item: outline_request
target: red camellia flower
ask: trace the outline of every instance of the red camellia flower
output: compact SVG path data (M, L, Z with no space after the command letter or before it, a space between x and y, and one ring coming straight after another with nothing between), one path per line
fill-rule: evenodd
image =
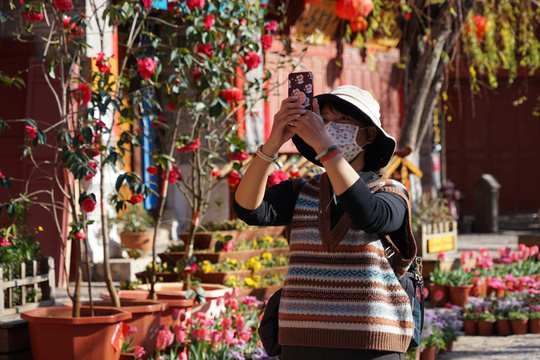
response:
M76 88L72 94L75 101L81 106L85 106L90 102L91 98L92 95L91 90L86 84L82 83L80 83L77 89Z
M272 20L264 26L265 31L269 33L271 33L278 30L278 25L277 21L273 20Z
M147 58L143 60L141 59L138 60L138 70L140 75L143 79L147 80L155 73L155 69L157 64L151 57L147 57Z
M181 171L177 165L173 165L173 166L169 174L167 181L172 184L177 182L180 176L180 173ZM165 177L165 171L162 175L162 179L166 178Z
M5 178L5 176L0 170L0 179Z
M81 205L84 211L87 212L91 212L95 209L96 203L92 198L88 197L82 201Z
M154 175L158 173L158 168L154 166L150 165L152 166L149 166L146 170L149 174Z
M197 138L192 142L188 143L177 148L177 152L178 150L181 154L182 153L194 152L200 145L201 144L199 139Z
M244 62L246 63L248 70L248 71L257 68L261 63L261 59L258 54L257 54L253 52L248 52L246 56L244 58Z
M136 204L141 202L145 199L144 198L142 194L139 194L131 196L130 201L132 204Z
M65 31L69 29L70 27L71 17L67 16L64 16L63 19L63 27Z
M243 93L242 89L236 87L228 89L225 89L220 92L219 96L227 100L231 101L235 101L239 100L243 98Z
M367 29L368 28L368 24L367 20L363 17L357 17L352 19L351 19L350 23L351 31L356 32L362 31Z
M406 21L410 20L411 16L411 12L406 12L404 15L404 17Z
M236 186L240 181L240 175L239 173L235 171L231 171L230 173L229 171L227 182L230 186Z
M199 44L197 48L197 52L200 53L204 54L208 57L211 58L214 52L212 49L212 47L210 44L202 45L204 44Z
M205 4L205 0L186 0L186 5L192 12L196 7L203 8Z
M273 39L271 35L269 34L263 34L261 38L261 42L263 50L266 51L271 48L273 41Z
M86 234L82 231L80 231L75 234L75 238L79 240L83 240L86 239Z
M478 15L476 15L472 17L473 24L474 22L476 35L481 42L484 38L486 31L487 20L484 16Z
M287 175L284 171L280 170L274 170L270 176L267 182L267 186L270 187L278 184L283 181L288 180L288 176Z
M335 5L335 10L336 16L344 20L349 20L353 18L357 14L360 4L360 0L338 0Z
M292 178L296 178L300 176L300 171L297 169L291 169L289 172L289 176Z
M220 170L219 168L215 168L210 171L210 175L215 179L220 176Z
M0 246L2 246L3 247L12 245L12 242L11 242L6 238L5 237L0 239Z
M215 16L213 15L209 15L205 18L203 28L205 30L210 31L212 27L214 24L215 20Z
M31 140L35 139L37 136L37 129L34 127L30 125L26 125L25 128L26 132L28 133Z
M239 150L233 153L229 153L229 158L233 161L243 161L249 158L249 153L245 152L241 150Z
M90 172L88 172L88 173L84 180L87 181L91 179L95 176L95 172L97 167L97 163L92 161L90 162L88 162L88 164L94 171L94 173Z
M106 60L105 59L105 55L103 52L99 52L96 57L95 59L96 61L96 65L99 71L103 73L108 74L110 73L111 67L110 63Z
M28 9L22 13L25 19L29 21L30 22L35 22L40 21L44 18L44 14L41 12L36 12L36 11L32 9Z
M65 11L69 10L73 8L73 4L71 0L53 0L53 3L56 8L61 11Z
M197 69L194 70L193 75L193 81L196 82L203 74L201 70L197 68Z

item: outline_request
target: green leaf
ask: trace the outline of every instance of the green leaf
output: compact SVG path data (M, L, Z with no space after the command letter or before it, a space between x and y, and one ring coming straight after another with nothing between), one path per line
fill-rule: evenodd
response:
M7 21L8 19L8 15L5 13L1 11L0 12L0 22L3 23Z
M10 218L13 218L15 214L15 207L13 203L9 201L5 203L4 204L7 213Z

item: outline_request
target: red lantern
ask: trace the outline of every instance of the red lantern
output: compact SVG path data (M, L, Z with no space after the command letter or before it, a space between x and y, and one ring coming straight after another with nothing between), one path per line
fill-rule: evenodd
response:
M353 32L357 32L365 30L368 28L368 23L366 19L365 18L360 16L361 17L356 17L350 21L350 25L352 33Z
M480 15L476 15L472 17L472 20L475 26L476 30L476 34L479 40L482 41L485 35L486 25L487 25L487 21L485 17Z
M338 0L335 6L335 10L336 16L344 20L349 20L353 18L356 14L359 8L360 4L360 0Z
M236 87L234 88L226 89L221 91L219 95L220 96L226 100L233 101L239 100L243 98L243 93L241 89Z
M356 16L362 17L366 17L372 12L373 6L373 1L371 0L360 0L360 4L357 11Z

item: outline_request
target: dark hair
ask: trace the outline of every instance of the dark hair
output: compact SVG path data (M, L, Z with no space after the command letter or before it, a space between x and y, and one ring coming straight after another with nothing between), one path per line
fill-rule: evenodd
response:
M379 172L383 159L378 154L377 148L379 131L377 128L377 134L373 142L364 147L364 166L363 171L368 171ZM335 109L345 115L357 120L367 126L375 126L370 117L355 107L342 102L329 102ZM320 105L321 109L327 103L324 103Z

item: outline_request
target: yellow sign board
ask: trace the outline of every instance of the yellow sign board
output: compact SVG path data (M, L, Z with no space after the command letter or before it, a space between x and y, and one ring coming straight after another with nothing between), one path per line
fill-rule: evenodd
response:
M335 8L336 0L318 0L310 3L306 13L296 23L295 36L301 40L308 39L309 42L314 43L329 43L337 27L340 20L335 13Z
M447 236L445 237L441 237L430 239L428 241L428 253L432 253L445 251L454 250L455 248L455 241L454 236Z

